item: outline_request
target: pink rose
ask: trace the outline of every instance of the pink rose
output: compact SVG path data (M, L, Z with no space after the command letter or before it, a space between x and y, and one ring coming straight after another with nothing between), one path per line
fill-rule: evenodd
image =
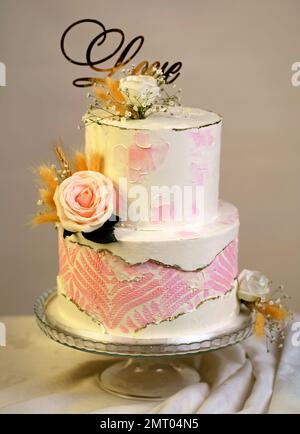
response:
M80 171L63 181L57 188L54 195L54 199L56 206L59 219L64 229L74 232L91 232L99 228L109 219L113 212L114 194L113 184L110 179L98 172L92 171Z

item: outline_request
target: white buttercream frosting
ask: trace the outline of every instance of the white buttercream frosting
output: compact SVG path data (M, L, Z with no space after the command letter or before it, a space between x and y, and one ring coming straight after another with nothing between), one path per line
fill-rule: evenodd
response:
M170 129L179 130L183 130L203 127L219 123L222 121L222 117L219 115L213 112L197 108L183 107L175 107L165 112L154 113L145 119L133 120L125 121L115 120L108 117L103 120L103 111L99 110L94 110L85 115L83 119L86 123L93 122L98 122L103 125L109 125L128 130L172 130Z
M103 173L112 180L120 196L120 204L125 204L122 213L125 226L137 228L160 229L172 225L177 227L190 225L192 223L204 225L212 222L217 217L218 205L219 167L221 135L221 118L217 114L199 109L185 108L176 108L172 113L158 113L141 120L128 120L124 122L110 119L100 119L95 110L85 118L86 124L85 150L89 161L95 153L100 153L103 159ZM180 209L185 199L179 200L174 191L174 187L181 192L182 199L187 187L192 189L192 205L189 212L185 213L181 220L160 218L157 222L157 215L167 208L174 214ZM136 218L134 211L136 201L140 194L141 186L148 197L139 204L146 211L146 218ZM171 192L170 198L166 198L161 191L155 192L153 188L162 190L166 186Z
M204 302L193 312L184 314L170 321L164 321L158 324L149 325L143 329L128 336L120 334L116 336L106 333L103 327L86 314L78 309L75 305L65 297L58 277L58 295L52 303L47 308L47 314L50 321L58 326L62 326L72 332L72 328L78 332L80 329L80 335L105 341L114 342L126 342L126 340L132 338L136 339L137 344L139 340L150 339L153 344L161 339L178 339L184 342L193 341L197 335L205 336L218 331L223 332L229 325L234 323L239 313L240 305L237 296L237 284L225 294L217 298L209 299Z
M153 260L166 265L172 266L176 266L184 270L190 271L202 268L210 263L220 251L222 251L227 245L238 237L239 221L237 208L230 204L225 202L220 202L218 217L215 222L203 227L195 227L191 226L185 230L178 230L170 228L164 231L144 230L133 230L116 225L115 230L115 235L118 241L113 243L103 244L95 243L84 238L81 233L75 234L67 238L69 241L88 246L96 250L106 250L115 255L120 257L130 264L144 263L149 260Z

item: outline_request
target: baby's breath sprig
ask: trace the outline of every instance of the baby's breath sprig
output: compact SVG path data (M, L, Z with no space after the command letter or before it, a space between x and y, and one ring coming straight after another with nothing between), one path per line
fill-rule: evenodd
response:
M113 120L119 120L123 122L133 119L144 119L153 114L161 112L164 113L176 106L180 106L180 97L181 89L176 90L174 94L169 94L166 90L166 80L162 69L154 66L151 70L147 70L143 75L137 75L136 66L132 65L128 68L124 68L121 72L123 78L119 81L109 77L94 85L94 95L88 94L88 98L93 98L84 121L86 125L92 122L102 123L101 120L109 118ZM173 85L174 90L177 85ZM96 109L97 113L93 113Z
M284 291L283 285L281 285L266 296L260 298L254 302L243 302L250 309L256 311L256 334L259 336L265 336L267 348L268 352L271 345L276 344L278 348L282 348L285 337L285 331L287 324L291 321L293 316L288 307L288 301L290 298Z

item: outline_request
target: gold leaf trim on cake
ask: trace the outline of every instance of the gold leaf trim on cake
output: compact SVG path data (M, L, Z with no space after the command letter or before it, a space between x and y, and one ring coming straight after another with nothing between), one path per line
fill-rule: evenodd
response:
M201 306L207 302L214 301L220 299L229 295L235 290L236 284L223 294L219 296L211 296L206 299L201 301L193 310L187 312L183 312L176 315L176 316L161 320L157 322L151 322L142 327L138 328L139 329L134 330L133 334L136 334L150 326L159 326L159 325L167 322L171 322L183 316L196 312ZM73 304L78 310L86 315L90 319L98 325L102 327L107 335L111 334L107 330L103 323L93 315L89 313L80 307L76 301L69 297L65 292L61 292L60 294ZM236 278L235 281L236 283Z
M129 265L141 265L149 261L158 265L164 266L164 267L177 269L178 271L189 272L193 271L194 272L201 271L213 263L217 256L225 250L231 243L235 241L234 239L229 242L207 263L196 268L192 270L187 270L176 264L166 264L161 261L149 258L143 261L131 262L126 261L126 259L119 255L113 252L105 245L107 247L100 247L99 244L93 242L82 237L81 233L74 233L67 237L67 241L71 243L80 245L80 246L89 248L98 252L105 252L110 254L124 261Z
M153 322L149 323L142 327L134 331L134 333L137 333L145 329L150 326L155 325L159 325L166 322L171 322L185 315L187 315L196 312L203 304L207 302L216 300L224 297L231 293L235 288L235 286L231 288L223 294L219 296L213 296L209 297L204 300L203 300L192 310L187 312L183 312L176 315L176 316L165 319L158 322ZM102 323L101 325L104 327Z

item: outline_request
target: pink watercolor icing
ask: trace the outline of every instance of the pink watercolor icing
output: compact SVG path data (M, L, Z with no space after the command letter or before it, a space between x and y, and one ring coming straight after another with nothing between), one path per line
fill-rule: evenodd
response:
M142 148L147 148L151 147L151 145L149 141L149 135L145 133L139 132L137 132L134 136L134 141L136 145Z
M223 295L232 287L237 274L237 241L231 242L223 251L218 254L212 263L200 271L185 272L176 268L163 266L152 261L137 265L129 265L123 259L114 256L106 251L99 251L67 241L60 234L59 247L59 273L66 295L88 314L101 323L108 332L121 332L127 334L134 332L150 324L173 318L180 314L191 312L202 302L209 298Z
M174 222L179 221L180 223L183 219L185 222L194 221L195 217L200 215L199 203L197 205L197 199L194 194L191 202L190 209L185 210L185 215L183 210L176 208L176 204L173 200L170 202L164 202L162 197L160 202L158 199L158 204L154 203L151 204L151 223L156 224L169 221L170 222Z
M239 214L238 209L237 210L235 207L234 212L228 213L225 214L219 221L220 224L224 225L228 225L233 224L238 222L239 218ZM219 203L219 208L220 210L226 206L226 203L220 200Z
M158 169L162 165L165 160L169 147L168 143L164 142L157 144L150 144L148 135L144 133L136 133L134 137L134 143L127 148L121 144L114 147L114 159L120 171L126 175L127 175L130 182L137 182L146 175Z
M205 182L206 177L208 173L208 169L205 167L196 162L192 162L191 165L191 173L192 183L195 185L199 185L203 186Z
M194 143L194 150L199 150L203 148L212 146L214 143L214 138L210 128L202 128L198 130L191 132L191 135L193 139Z
M163 142L157 145L149 145L148 134L139 133L135 133L135 143L130 146L129 151L129 179L131 182L135 182L145 175L158 169L162 165L165 160L169 147L167 143Z
M195 231L181 230L177 232L178 236L183 238L187 238L188 239L199 234L199 233Z
M160 203L159 205L151 204L151 223L155 224L160 223L164 221L173 221L175 220L176 212L174 203L173 201L170 203Z

